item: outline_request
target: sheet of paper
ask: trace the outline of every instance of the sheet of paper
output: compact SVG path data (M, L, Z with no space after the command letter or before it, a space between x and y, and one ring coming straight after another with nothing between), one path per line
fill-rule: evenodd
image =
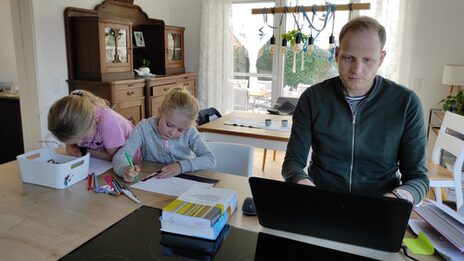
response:
M287 127L283 127L281 124L281 121L272 121L271 126L265 126L265 125L264 121L260 121L247 119L239 118L235 118L230 121L225 122L224 124L229 125L236 125L246 127L257 128L269 130L283 131L287 131L290 132L291 128L291 123L290 125L289 123Z
M464 253L460 251L452 244L425 221L421 220L413 219L409 219L409 225L414 233L418 234L420 232L424 233L433 245L435 249L444 259L449 260L464 260Z
M97 176L105 172L113 167L112 162L94 158L90 157L89 166L89 174L93 173Z
M419 232L417 238L404 238L403 241L404 243L413 254L427 255L431 255L434 254L434 249L433 245L427 237L423 232Z
M213 184L204 183L176 177L160 179L153 178L133 184L131 187L147 191L163 194L175 196L179 196L186 191L192 187L196 185L208 187L212 187Z

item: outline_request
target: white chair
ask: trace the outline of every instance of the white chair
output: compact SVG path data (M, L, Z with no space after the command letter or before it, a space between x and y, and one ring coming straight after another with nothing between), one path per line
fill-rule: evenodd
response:
M235 88L234 86L232 95L233 97L233 110L240 110L247 111L248 109L248 99L249 101L248 89L246 88Z
M429 173L430 187L434 189L436 202L442 202L442 197L441 188L444 187L451 188L455 187L456 197L456 207L457 211L463 204L462 181L462 170L464 159L464 117L455 113L446 112L435 144L432 153L432 160L429 164ZM456 159L453 165L452 169L447 169L440 166L440 160L443 150L453 155Z
M214 154L217 162L216 167L210 170L221 172L238 175L240 176L251 177L253 173L253 167L254 147L249 145L231 143L219 142L207 142L208 146Z

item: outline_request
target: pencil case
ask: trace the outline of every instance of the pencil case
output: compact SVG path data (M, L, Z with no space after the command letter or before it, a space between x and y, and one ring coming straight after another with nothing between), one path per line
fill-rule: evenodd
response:
M64 189L86 178L89 170L89 153L81 157L74 157L56 153L56 152L47 148L41 148L43 149L34 150L17 156L17 161L19 165L20 172L23 182L45 186L58 189Z

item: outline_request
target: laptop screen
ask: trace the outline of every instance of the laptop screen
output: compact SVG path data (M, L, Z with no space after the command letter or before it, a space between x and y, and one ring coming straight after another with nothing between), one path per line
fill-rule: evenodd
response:
M404 200L393 198L368 196L351 193L330 191L308 186L261 178L251 177L249 181L258 216L259 223L264 227L326 239L391 252L399 252L413 204Z

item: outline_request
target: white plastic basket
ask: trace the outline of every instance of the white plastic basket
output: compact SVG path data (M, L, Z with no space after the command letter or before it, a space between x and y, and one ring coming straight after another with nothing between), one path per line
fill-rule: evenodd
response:
M38 150L34 150L17 156L20 171L23 182L41 185L59 189L64 189L84 179L88 176L89 166L89 153L82 157L77 158L75 157L59 154L47 148L43 148Z

